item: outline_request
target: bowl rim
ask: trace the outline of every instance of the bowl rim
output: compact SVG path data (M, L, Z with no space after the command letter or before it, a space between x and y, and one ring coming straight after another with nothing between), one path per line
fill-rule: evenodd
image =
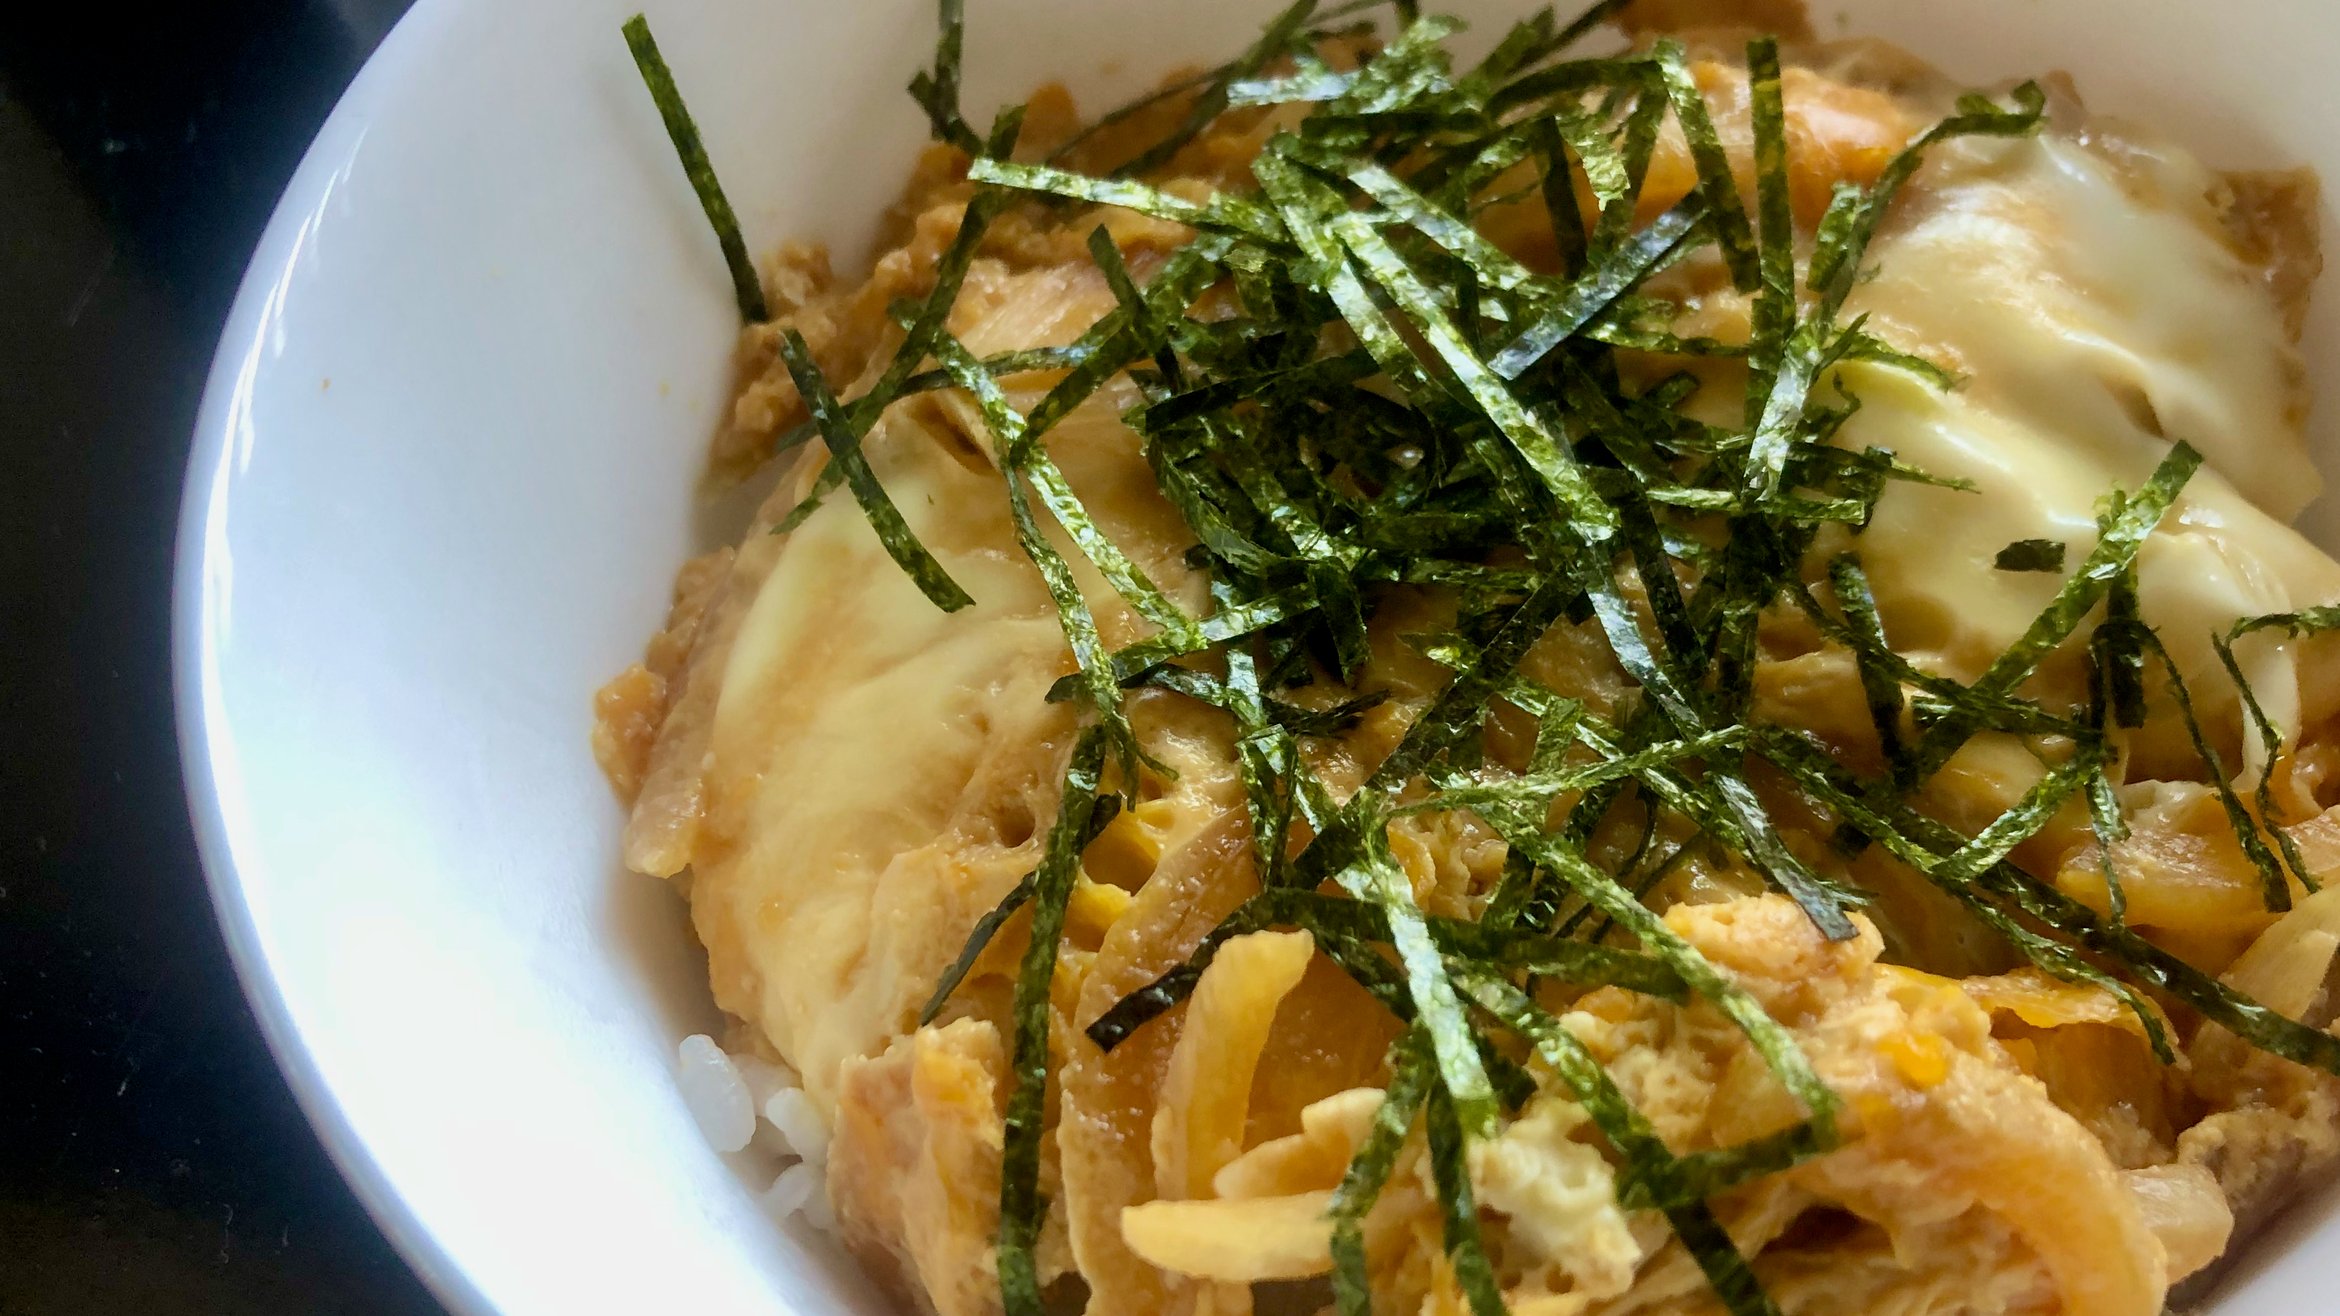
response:
M186 462L173 551L170 636L173 703L183 791L213 912L248 1007L294 1100L331 1161L371 1219L435 1299L458 1316L494 1316L494 1304L415 1211L355 1127L315 1062L270 964L239 860L247 848L232 748L224 745L225 719L217 678L218 633L210 549L224 529L231 487L248 433L252 362L277 323L285 285L301 261L307 240L390 89L409 78L465 0L416 0L369 55L312 138L278 200L244 269L208 371Z

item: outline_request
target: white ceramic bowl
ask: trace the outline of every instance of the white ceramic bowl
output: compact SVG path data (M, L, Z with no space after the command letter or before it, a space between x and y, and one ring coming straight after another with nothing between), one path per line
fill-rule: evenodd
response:
M618 810L587 752L591 690L640 651L680 559L723 528L694 501L694 478L725 392L735 317L723 269L618 35L637 0L421 0L361 73L313 145L262 240L224 334L194 441L179 546L175 648L188 789L221 920L261 1023L319 1134L394 1241L448 1305L463 1313L883 1311L849 1265L817 1242L779 1236L754 1203L753 1184L705 1147L669 1079L676 1039L713 1023L699 955L676 897L616 865ZM1829 25L1893 37L1976 81L2065 67L2098 107L2154 121L2225 164L2313 163L2340 180L2340 103L2328 94L2340 20L2322 0L2136 4L2122 0L1820 0ZM904 175L924 124L899 90L932 42L928 0L647 0L651 18L754 244L823 237L846 259ZM1061 75L1098 105L1176 65L1225 52L1262 8L1244 0L974 0L969 51L972 108ZM2329 1200L2294 1213L2226 1294L2224 1316L2329 1311L2340 1218ZM2324 291L2309 344L2320 377L2340 380L2339 290ZM2329 401L2315 426L2320 452L2335 452ZM2329 546L2340 522L2326 509L2313 524Z

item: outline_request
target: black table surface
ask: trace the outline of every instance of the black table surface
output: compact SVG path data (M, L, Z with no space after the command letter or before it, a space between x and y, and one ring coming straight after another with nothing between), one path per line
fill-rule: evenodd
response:
M211 915L185 812L174 744L168 665L168 579L186 448L214 341L247 258L281 189L334 100L410 0L211 0L207 3L43 6L12 17L0 39L0 635L0 1313L354 1313L410 1316L441 1311L370 1223L298 1112L247 1011Z

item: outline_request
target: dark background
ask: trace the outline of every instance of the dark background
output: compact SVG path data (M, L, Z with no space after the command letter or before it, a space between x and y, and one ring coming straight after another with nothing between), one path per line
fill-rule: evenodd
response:
M172 729L167 636L171 547L185 453L212 347L247 258L282 186L335 99L410 0L223 0L129 5L85 2L14 16L0 35L0 1288L2 1314L356 1313L413 1316L440 1311L368 1221L298 1113L247 1012L213 922L185 813Z

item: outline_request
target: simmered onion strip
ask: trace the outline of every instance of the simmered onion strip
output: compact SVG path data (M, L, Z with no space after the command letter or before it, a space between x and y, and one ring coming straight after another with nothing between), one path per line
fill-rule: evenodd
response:
M1332 1199L1328 1190L1273 1197L1200 1201L1156 1201L1126 1208L1121 1217L1122 1235L1136 1254L1164 1270L1234 1283L1306 1278L1328 1272L1331 1266L1330 1234L1325 1217Z
M1229 940L1205 971L1189 1003L1151 1124L1156 1190L1166 1200L1210 1197L1213 1177L1242 1152L1252 1082L1281 1000L1297 987L1314 953L1314 938L1304 932L1254 932Z

